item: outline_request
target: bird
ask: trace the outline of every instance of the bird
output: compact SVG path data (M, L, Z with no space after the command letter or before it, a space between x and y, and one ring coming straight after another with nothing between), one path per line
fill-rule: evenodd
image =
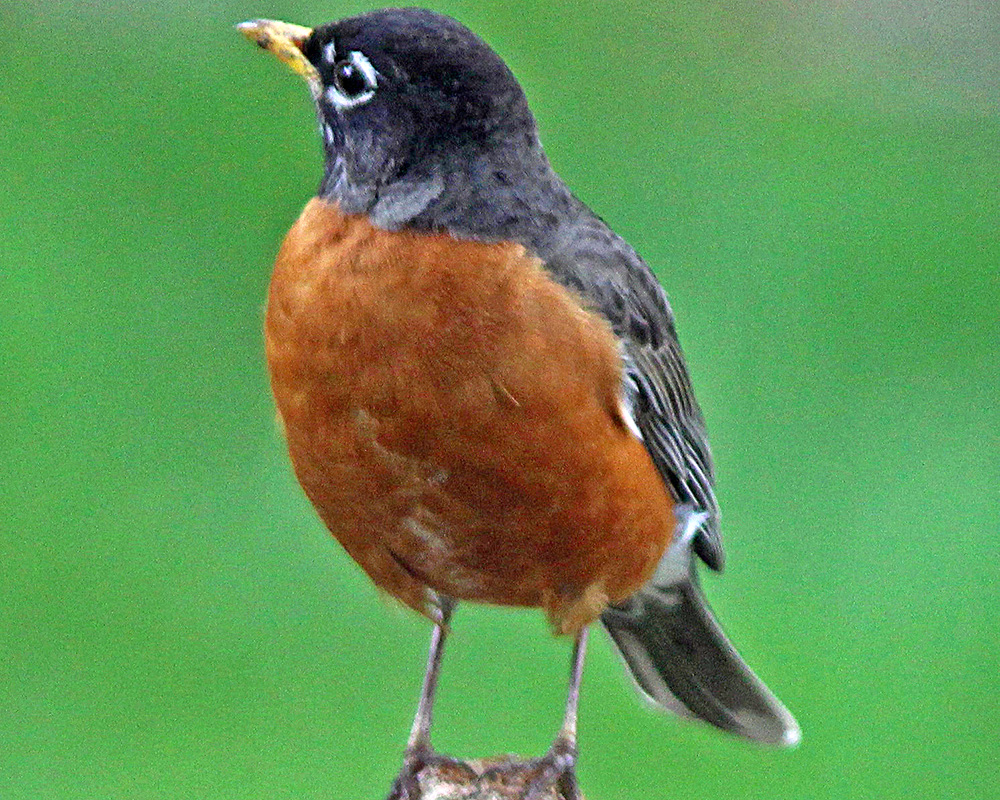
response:
M264 331L271 387L296 478L328 529L380 590L433 622L429 657L396 793L414 797L413 776L437 756L430 743L431 717L442 655L455 606L464 602L541 608L554 634L574 638L564 720L527 795L532 798L557 781L576 797L577 709L588 631L597 622L607 631L641 694L654 705L761 743L790 747L801 738L795 718L745 664L718 624L698 581L699 563L721 572L724 562L710 445L665 291L645 260L569 189L547 159L526 94L506 63L486 42L458 21L427 9L379 9L313 28L260 18L236 26L245 36L304 77L314 100L325 163L318 187L279 248L268 292Z

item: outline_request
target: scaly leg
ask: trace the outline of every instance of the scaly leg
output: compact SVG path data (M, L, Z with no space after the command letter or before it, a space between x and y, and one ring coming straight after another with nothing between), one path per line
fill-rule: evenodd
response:
M433 761L444 758L435 754L431 745L430 736L435 695L449 622L456 604L451 598L441 597L439 602L440 616L432 632L428 659L421 692L407 745L402 769L395 781L389 796L390 800L405 800L419 796L416 780L419 771Z
M580 796L575 774L577 751L577 713L580 687L586 651L588 628L583 628L577 635L574 645L563 725L546 755L537 761L538 775L532 781L523 800L538 800L553 786L557 787L563 797L569 800L578 800Z

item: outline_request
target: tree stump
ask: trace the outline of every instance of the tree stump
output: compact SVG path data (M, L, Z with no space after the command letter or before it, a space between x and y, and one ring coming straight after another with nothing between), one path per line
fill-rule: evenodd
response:
M404 791L397 782L386 800L522 800L533 780L539 777L539 759L524 760L508 755L468 761L437 757L420 769L415 775L416 793ZM572 781L559 779L532 800L584 800Z

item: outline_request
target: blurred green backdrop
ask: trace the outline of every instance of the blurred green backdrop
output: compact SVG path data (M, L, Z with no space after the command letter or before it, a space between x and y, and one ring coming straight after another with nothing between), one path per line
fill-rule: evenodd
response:
M729 556L728 574L705 579L716 610L748 659L798 716L805 736L798 751L773 753L652 713L639 705L606 642L598 636L585 675L581 730L583 787L590 798L997 798L1000 751L996 548L1000 529L1000 233L1000 29L996 2L658 2L486 3L458 0L434 4L484 34L525 83L553 162L572 187L654 264L672 297L717 456ZM307 91L293 74L249 46L231 25L261 15L312 25L366 9L356 2L85 3L20 0L0 6L5 43L0 115L0 364L0 798L382 798L398 765L422 671L428 626L386 605L323 530L292 479L273 419L262 358L261 308L277 244L318 182L321 160ZM462 607L445 665L435 742L458 756L543 751L558 724L570 648L549 638L538 613Z

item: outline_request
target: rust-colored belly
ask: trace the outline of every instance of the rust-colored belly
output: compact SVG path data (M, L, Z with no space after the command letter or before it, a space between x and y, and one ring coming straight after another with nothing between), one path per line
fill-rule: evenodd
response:
M672 503L644 447L623 425L619 412L620 366L615 339L601 317L583 309L575 296L555 283L521 247L456 241L449 236L380 231L367 221L314 198L291 230L276 261L266 316L266 345L273 390L296 475L328 528L379 587L426 614L429 589L462 600L544 607L557 631L571 632L594 619L607 602L627 597L650 576L673 531Z

